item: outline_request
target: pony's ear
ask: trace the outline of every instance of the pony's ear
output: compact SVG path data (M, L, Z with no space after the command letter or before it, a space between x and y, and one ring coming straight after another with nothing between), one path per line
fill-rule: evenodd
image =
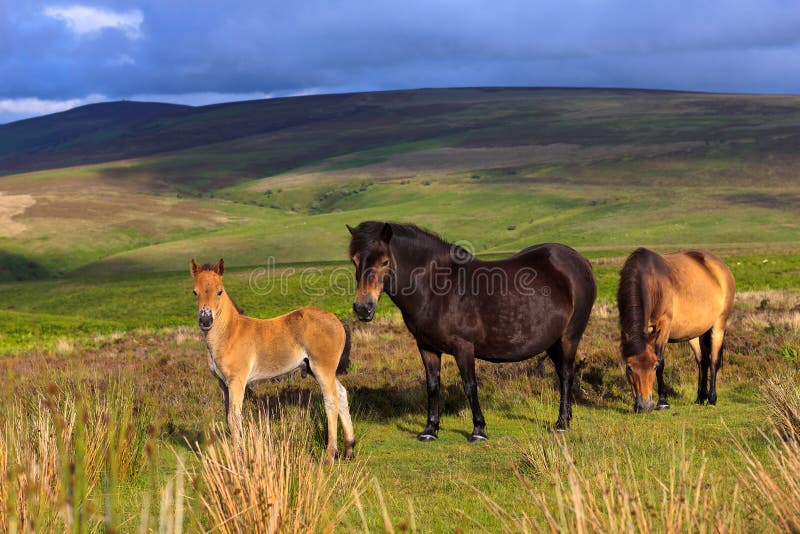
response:
M346 223L346 227L351 235L351 236L354 235L355 230L347 224Z
M383 228L381 232L381 238L385 243L389 243L392 237L392 229L390 224L389 223L385 223Z
M201 265L196 262L194 258L193 258L190 263L190 272L193 277L196 277L198 272L201 270Z
M222 258L214 265L213 270L218 275L222 276L224 272L224 262Z

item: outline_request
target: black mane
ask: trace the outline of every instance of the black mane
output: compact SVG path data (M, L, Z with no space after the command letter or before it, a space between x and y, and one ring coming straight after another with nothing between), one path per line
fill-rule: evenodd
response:
M644 325L645 317L649 312L646 301L647 295L643 294L647 289L642 287L642 280L641 271L644 261L643 256L651 252L640 247L628 257L620 273L620 283L617 295L620 323L622 332L621 345L623 357L642 353L646 349L647 341Z
M413 224L388 223L376 221L364 221L352 230L352 235L349 248L349 252L351 257L368 246L371 242L380 241L385 224L389 224L392 231L392 240L397 239L410 241L414 247L439 255L456 254L459 258L472 259L472 254L462 247L448 242L436 233L423 229Z

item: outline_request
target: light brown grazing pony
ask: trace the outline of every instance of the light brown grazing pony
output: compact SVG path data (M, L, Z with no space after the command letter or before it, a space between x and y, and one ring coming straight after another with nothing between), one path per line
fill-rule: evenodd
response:
M722 350L727 320L733 307L735 288L735 280L730 270L719 258L705 251L693 250L662 255L640 247L628 257L621 271L618 295L622 354L626 364L626 374L633 391L635 412L646 412L653 409L652 394L654 379L658 380L658 409L669 409L663 377L665 347L667 343L688 341L694 353L698 367L698 383L697 404L717 404L716 375L722 363Z
M336 373L345 370L349 361L350 341L350 329L333 314L314 307L302 308L278 317L264 320L248 317L242 314L227 293L222 282L224 263L222 259L214 265L200 265L192 258L191 267L198 308L198 323L204 334L209 352L209 365L222 390L228 422L234 446L240 447L242 431L242 404L246 386L253 382L283 375L299 369L303 374L312 373L321 387L327 420L327 456L330 460L337 454L337 416L341 420L347 459L353 458L355 441L346 390L336 377Z

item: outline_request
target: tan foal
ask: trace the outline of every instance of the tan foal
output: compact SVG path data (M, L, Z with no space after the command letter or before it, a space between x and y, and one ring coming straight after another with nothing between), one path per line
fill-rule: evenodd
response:
M191 267L198 308L198 323L204 334L209 352L209 364L222 389L228 423L234 446L241 447L242 425L242 405L246 386L254 382L283 375L298 369L313 374L321 387L327 420L327 456L330 460L337 454L337 416L341 422L344 434L345 458L353 458L355 441L346 390L335 375L346 369L349 357L350 343L349 328L332 313L313 307L302 308L278 317L264 320L248 317L242 314L226 292L222 282L224 264L222 258L214 265L200 265L192 258Z

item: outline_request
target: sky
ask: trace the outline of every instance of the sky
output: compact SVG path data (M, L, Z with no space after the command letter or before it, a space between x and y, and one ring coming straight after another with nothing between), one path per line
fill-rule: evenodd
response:
M796 0L569 0L542 2L531 0L221 0L62 1L0 0L0 123L61 111L83 104L123 99L170 102L196 105L237 100L309 94L430 87L513 86L621 87L729 92L800 93L800 3Z

